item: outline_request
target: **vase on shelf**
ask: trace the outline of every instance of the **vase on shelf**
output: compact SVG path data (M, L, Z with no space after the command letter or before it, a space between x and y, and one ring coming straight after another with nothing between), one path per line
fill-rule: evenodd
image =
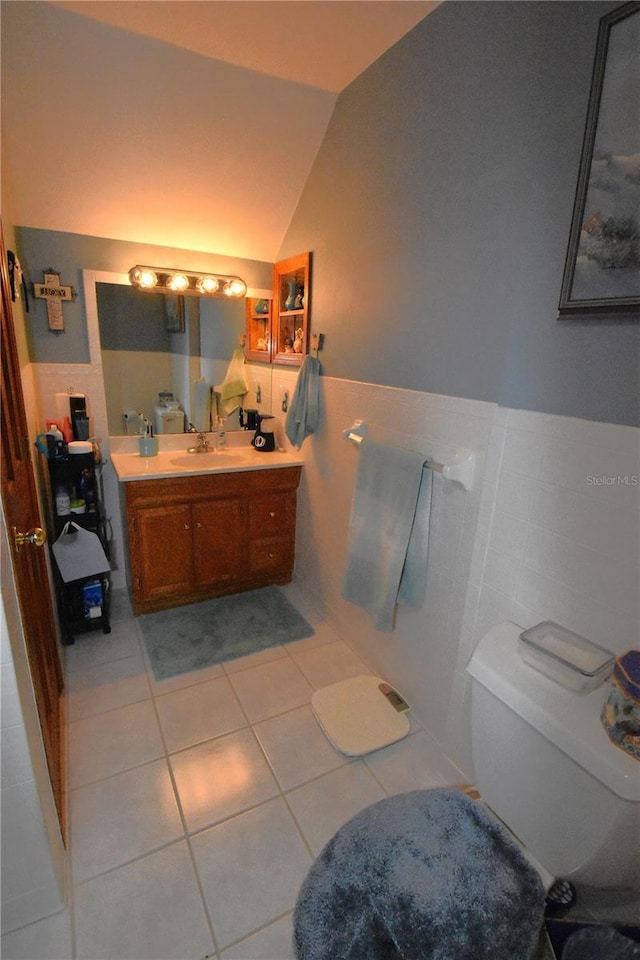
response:
M284 309L287 311L293 310L295 307L296 293L296 284L295 280L288 281L288 288L289 292L284 304Z

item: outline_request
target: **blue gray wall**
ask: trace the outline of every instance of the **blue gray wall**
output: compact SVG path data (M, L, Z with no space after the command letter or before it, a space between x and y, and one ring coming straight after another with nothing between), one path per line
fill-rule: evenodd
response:
M639 324L619 321L558 321L556 316L581 151L599 18L619 4L594 2L446 2L358 78L340 96L330 126L279 254L281 258L305 249L313 250L312 328L325 334L322 370L331 376L502 403L508 406L627 424L639 423Z
M53 269L61 274L61 283L77 288L76 302L64 304L65 334L49 332L45 300L31 300L27 323L27 335L31 361L36 362L59 363L89 363L89 356L82 274L83 269L125 273L136 264L143 264L240 275L250 287L267 288L271 287L272 265L266 262L192 251L26 227L16 227L17 252L28 283L42 280L43 271Z

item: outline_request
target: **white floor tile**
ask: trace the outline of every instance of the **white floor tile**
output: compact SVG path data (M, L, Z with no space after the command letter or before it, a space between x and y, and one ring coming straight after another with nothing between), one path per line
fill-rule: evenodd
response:
M186 842L179 842L137 861L84 883L75 889L76 960L198 960L215 951Z
M315 690L347 678L370 673L366 665L342 640L331 644L301 651L292 651L292 657Z
M189 832L194 832L247 809L277 795L279 789L252 731L244 729L171 755L171 764L181 804Z
M150 852L183 836L184 832L167 766L165 761L156 761L73 791L70 795L71 842L74 882L76 883Z
M292 914L288 914L232 947L222 952L222 960L294 960Z
M67 650L71 784L70 811L76 926L76 960L202 960L206 955L224 960L293 960L292 913L300 885L313 858L341 825L362 808L395 792L456 781L431 737L412 723L412 734L400 743L354 761L333 748L313 716L310 705L312 690L370 670L293 585L284 592L314 627L313 637L164 681L155 680L125 591L114 596L113 633L83 635ZM2 938L3 954L9 960L72 959L54 925L47 946L34 926ZM198 886L199 879L217 938L216 952ZM184 822L192 838L184 842Z
M356 761L329 773L288 793L286 799L302 832L314 855L317 856L339 828L358 812L387 796L362 761Z
M156 702L161 725L168 751L173 752L233 731L247 725L247 719L235 695L227 678L223 676L157 697Z
M459 782L459 772L444 759L436 743L428 733L420 731L397 743L368 755L363 759L366 765L388 794L392 795L415 789L426 789Z
M278 798L196 836L191 842L215 934L222 949L293 909L299 888L311 863L311 858L282 799Z
M151 700L144 700L109 712L75 721L69 724L68 731L69 767L69 784L71 789L112 775L164 756L164 748L155 710Z
M5 960L72 960L73 955L71 922L68 910L43 919L13 932L2 936L0 955Z
M142 656L139 655L120 659L107 663L82 667L67 674L68 722L108 711L125 705L149 698L151 693Z
M158 696L195 685L212 679L225 676L222 664L215 664L202 669L179 674L173 677L161 680L156 680L143 640L141 646L151 690L154 696Z
M139 635L137 627L133 620L114 623L109 634L104 634L98 630L94 630L79 634L72 645L65 647L66 670L70 672L74 672L88 666L94 666L127 657L140 655L141 651Z
M224 672L229 675L286 657L286 651L284 646L279 645L274 647L268 648L248 655L224 662L222 665Z
M332 746L322 731L312 713L310 706L305 706L255 725L255 732L267 756L282 789L289 790L340 766L350 761Z
M315 626L313 635L303 639L286 644L285 649L289 655L340 641L340 637L331 625L325 622L321 622Z
M232 675L230 681L251 723L265 719L310 702L312 689L298 668L288 656Z
M110 600L110 620L112 625L116 622L122 620L133 621L133 614L130 597L127 589L119 588L111 591Z

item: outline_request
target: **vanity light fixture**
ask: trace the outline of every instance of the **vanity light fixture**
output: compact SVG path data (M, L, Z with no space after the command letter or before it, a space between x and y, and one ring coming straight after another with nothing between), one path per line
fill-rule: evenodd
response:
M224 295L233 298L243 298L247 292L247 285L240 277L178 270L167 268L151 267L136 265L129 270L130 283L139 289L184 295L207 296Z

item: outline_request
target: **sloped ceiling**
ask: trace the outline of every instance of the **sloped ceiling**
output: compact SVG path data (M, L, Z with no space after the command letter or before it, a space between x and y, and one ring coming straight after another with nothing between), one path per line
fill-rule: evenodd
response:
M12 190L12 219L20 225L274 261L327 127L338 93L438 4L424 0L377 2L234 0L94 2L2 2L3 156Z

